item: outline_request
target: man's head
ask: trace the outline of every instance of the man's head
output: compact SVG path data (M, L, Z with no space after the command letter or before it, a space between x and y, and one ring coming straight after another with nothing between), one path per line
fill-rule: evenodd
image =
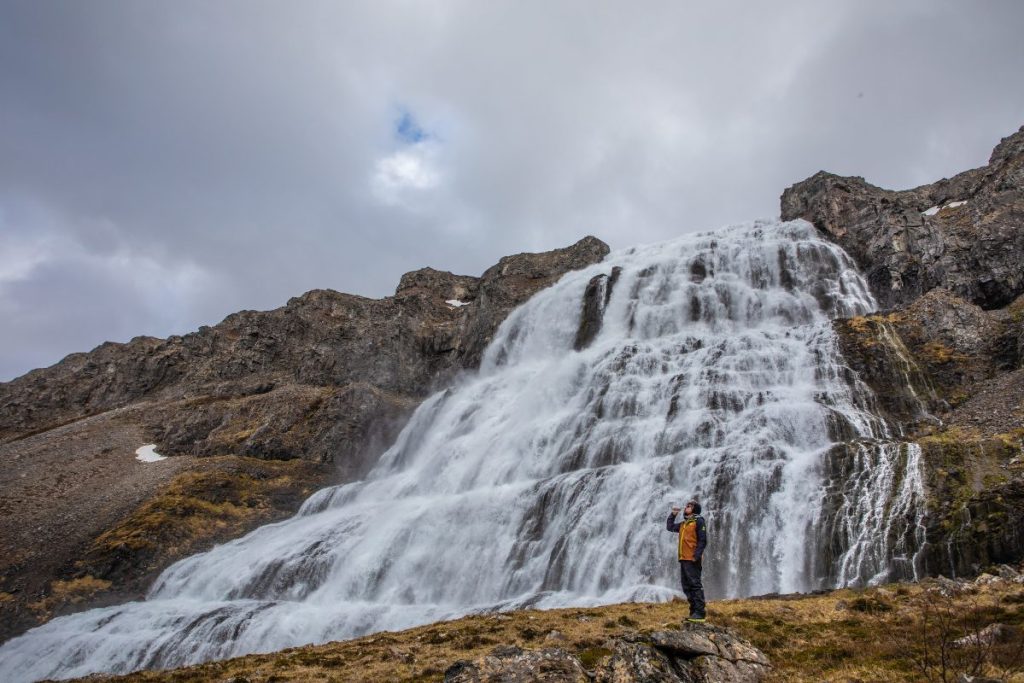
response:
M689 515L701 514L701 506L696 500L690 500L686 505L684 509L684 514Z

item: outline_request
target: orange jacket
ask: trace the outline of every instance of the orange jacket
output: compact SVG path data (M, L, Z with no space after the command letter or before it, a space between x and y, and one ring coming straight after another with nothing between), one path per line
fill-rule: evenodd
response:
M675 523L674 516L670 514L667 523L667 530L679 533L678 556L679 561L701 561L707 540L706 535L706 522L702 516L696 515L686 518L680 523Z

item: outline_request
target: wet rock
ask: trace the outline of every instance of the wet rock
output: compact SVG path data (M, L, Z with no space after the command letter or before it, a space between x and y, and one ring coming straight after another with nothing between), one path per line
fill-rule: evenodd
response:
M1020 229L1024 219L1024 127L998 144L987 166L911 190L897 192L875 187L859 177L840 177L823 171L787 189L781 197L781 213L784 220L804 218L841 245L858 262L882 308L903 307L935 287L942 287L985 309L1002 308L1024 292L1024 232Z
M580 322L574 342L574 348L578 351L589 346L597 336L603 324L603 318L606 307L612 295L615 286L622 271L622 267L616 266L611 269L610 275L600 274L593 277L589 282L584 294Z

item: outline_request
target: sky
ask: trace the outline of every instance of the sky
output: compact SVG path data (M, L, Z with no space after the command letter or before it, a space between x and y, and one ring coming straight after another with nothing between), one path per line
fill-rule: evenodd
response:
M996 142L1024 125L1024 3L1014 0L896 0L889 2L799 0L641 3L442 0L350 2L0 0L0 382L108 341L186 333L238 310L275 308L309 289L326 288L373 297L391 295L402 273L424 266L476 276L504 255L566 246L591 233L617 248L779 214L778 197L786 187L822 169L901 190L985 164Z

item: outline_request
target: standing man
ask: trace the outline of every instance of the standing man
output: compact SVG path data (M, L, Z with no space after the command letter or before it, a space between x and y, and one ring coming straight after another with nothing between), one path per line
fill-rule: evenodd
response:
M690 613L687 622L704 622L706 618L706 611L703 587L701 582L702 558L707 542L705 519L700 515L701 507L697 501L690 501L685 505L683 521L678 523L675 520L680 511L679 507L673 506L667 521L667 531L679 533L678 556L680 564L682 588L688 600Z

